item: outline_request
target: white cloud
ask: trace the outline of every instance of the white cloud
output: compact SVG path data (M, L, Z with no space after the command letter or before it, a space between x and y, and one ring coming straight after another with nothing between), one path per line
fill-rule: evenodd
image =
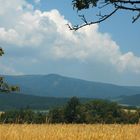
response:
M14 49L14 50L22 48L21 54L18 57L13 55L11 57L15 58L15 61L21 61L23 56L26 63L36 62L38 63L44 61L44 65L47 59L54 60L54 61L60 59L73 60L77 60L82 62L80 63L85 63L89 62L94 64L94 62L98 62L100 65L105 64L110 65L117 69L119 73L120 72L124 72L126 71L138 73L140 72L140 58L134 55L132 52L122 53L119 46L112 40L111 36L107 33L102 33L98 31L99 25L88 26L79 30L75 32L70 31L66 25L68 23L70 24L59 12L58 10L52 10L47 12L43 12L39 10L34 10L33 5L29 4L24 0L5 0L4 3L0 1L0 21L2 21L0 24L0 40L1 44L5 45L5 48L10 50ZM40 0L36 0L37 3ZM11 46L15 46L12 49ZM28 50L29 52L27 56ZM33 51L34 53L30 52Z
M131 71L136 73L140 73L140 57L135 56L132 52L127 52L129 53L125 53L125 54L120 56L119 59L116 60L115 64L117 67L119 71L125 71L126 70Z

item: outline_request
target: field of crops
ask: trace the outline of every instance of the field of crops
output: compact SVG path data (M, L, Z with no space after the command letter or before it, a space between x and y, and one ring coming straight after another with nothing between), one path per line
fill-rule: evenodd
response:
M26 125L0 125L0 140L140 140L140 125L83 125L57 125L28 125L24 124Z

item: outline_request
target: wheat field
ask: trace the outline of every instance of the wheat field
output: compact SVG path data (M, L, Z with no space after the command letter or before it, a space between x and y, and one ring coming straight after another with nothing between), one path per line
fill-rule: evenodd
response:
M77 125L76 124L70 125L63 125L59 124L53 125L29 125L23 124L25 125L0 125L0 140L140 140L140 125L83 125L85 124Z

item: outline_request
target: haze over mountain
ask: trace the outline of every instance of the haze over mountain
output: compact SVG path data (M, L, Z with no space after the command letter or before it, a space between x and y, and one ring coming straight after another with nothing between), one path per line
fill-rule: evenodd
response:
M14 84L19 85L21 89L21 93L31 95L41 96L50 97L70 97L74 96L92 98L109 98L116 97L124 95L131 95L140 94L140 87L122 86L121 86L110 84L96 82L88 81L72 78L62 76L55 74L50 74L48 75L33 75L13 76L5 76L6 82L7 80L9 84Z

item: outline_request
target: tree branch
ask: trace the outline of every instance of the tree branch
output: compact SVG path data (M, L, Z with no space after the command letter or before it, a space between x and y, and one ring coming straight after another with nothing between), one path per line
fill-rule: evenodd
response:
M135 17L133 17L133 19L132 23L133 23L137 20L138 20L139 17L140 19L140 13Z
M77 10L78 11L85 9L89 9L90 7L93 8L102 9L102 10L99 10L103 13L103 8L104 10L104 11L109 10L112 8L116 9L109 14L106 14L106 13L102 15L100 12L97 16L97 13L96 16L100 17L97 21L93 21L89 22L87 21L85 16L84 15L80 15L80 17L83 22L83 24L81 25L72 26L68 25L69 29L72 30L77 30L85 26L93 24L100 23L104 21L110 17L118 10L122 10L126 11L135 12L133 17L132 18L132 23L133 23L140 18L140 0L72 0L73 5Z
M133 4L131 5L136 4L140 4L140 1L135 1L127 0L129 1L125 0L127 1L121 0L114 0L113 3L118 3L129 4Z
M133 8L131 7L127 7L120 5L115 4L115 7L119 9L127 10L132 11L140 11L140 8L135 7Z
M117 7L114 11L107 15L103 16L104 17L99 20L90 22L88 22L86 21L84 15L81 17L84 17L84 24L79 26L78 25L74 26L73 27L68 24L67 24L70 30L75 30L75 31L85 26L95 24L100 23L104 21L110 17L116 12L118 12L116 11L120 8Z

